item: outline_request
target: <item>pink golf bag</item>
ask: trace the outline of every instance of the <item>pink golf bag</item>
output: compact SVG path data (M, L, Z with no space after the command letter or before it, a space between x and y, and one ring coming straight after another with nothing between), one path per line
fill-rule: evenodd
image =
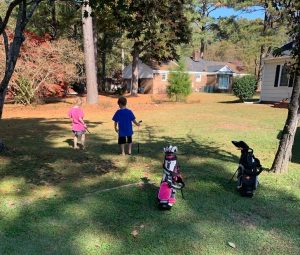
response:
M182 196L183 198L183 194L182 190L185 185L182 179L180 172L179 164L178 163L176 154L177 150L177 146L170 146L164 148L165 158L164 156L163 168L164 170L163 175L158 193L158 208L163 209L171 209L176 200L175 193L176 195L176 190L181 190Z

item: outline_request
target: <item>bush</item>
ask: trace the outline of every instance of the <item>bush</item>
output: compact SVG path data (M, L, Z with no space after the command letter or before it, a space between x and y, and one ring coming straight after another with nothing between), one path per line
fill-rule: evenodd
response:
M27 105L31 104L34 100L35 96L35 91L32 85L27 78L23 77L20 77L16 82L14 89L14 93L13 91L15 102L17 103Z
M176 101L180 101L185 100L188 95L192 92L191 85L191 81L189 75L185 70L185 69L184 63L180 62L178 67L170 71L168 80L169 86L168 86L166 91L169 98L175 98Z
M240 78L236 78L233 83L233 94L237 97L242 101L252 98L255 93L256 83L256 81L255 77L251 75L247 75Z

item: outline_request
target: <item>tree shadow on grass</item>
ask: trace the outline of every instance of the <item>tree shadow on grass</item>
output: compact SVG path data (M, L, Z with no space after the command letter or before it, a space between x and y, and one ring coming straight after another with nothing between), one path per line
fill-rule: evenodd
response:
M225 101L221 101L217 103L228 104L239 104L237 103L242 104L243 102L239 99L235 99L237 100Z
M178 200L172 211L159 211L156 207L157 186L151 184L152 177L144 178L141 170L142 184L127 186L128 181L117 178L105 178L106 174L114 170L119 177L127 172L116 164L116 160L113 156L116 146L100 136L94 135L90 151L82 152L63 147L57 147L53 140L59 137L68 136L69 132L61 127L62 123L56 120L35 119L17 120L4 120L4 126L9 124L13 129L7 130L2 128L1 132L7 139L7 144L14 146L2 156L6 163L2 165L0 176L2 180L9 177L25 179L33 190L40 185L50 186L58 189L57 194L47 194L36 199L30 197L33 192L30 188L15 186L13 195L20 198L13 203L9 202L10 197L2 199L0 245L0 254L53 254L57 255L94 254L186 254L188 246L191 254L225 253L223 242L236 240L238 234L248 241L244 243L238 238L239 252L256 255L258 251L264 252L265 246L253 234L252 228L259 232L264 231L271 233L273 229L276 236L280 238L289 235L289 231L298 232L299 198L263 184L252 200L239 197L234 191L235 183L227 183L232 174L225 165L238 162L238 157L220 148L215 144L201 144L190 135L185 138L173 138L165 136L156 136L152 126L146 127L146 138L142 144L142 154L127 159L130 165L140 163L139 167L144 167L152 159L149 170L142 170L160 176L162 172L161 165L163 156L162 148L170 143L179 147L182 154L179 158L186 180L185 201L177 195ZM288 227L283 229L276 218ZM61 169L54 168L62 160ZM87 177L91 178L91 182L82 182ZM94 166L99 166L101 171L97 172ZM120 187L119 189L105 190L113 187ZM101 143L101 153L97 150ZM66 164L72 164L71 170ZM294 248L291 253L297 254ZM143 165L144 159L149 160ZM268 237L262 239L265 243ZM18 193L18 189L25 190Z

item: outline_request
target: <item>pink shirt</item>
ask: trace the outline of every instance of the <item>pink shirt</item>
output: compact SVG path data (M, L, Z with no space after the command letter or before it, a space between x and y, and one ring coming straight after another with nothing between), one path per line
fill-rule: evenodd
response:
M84 115L83 111L78 107L74 107L69 110L68 115L72 120L72 130L75 131L81 131L85 130L84 123L83 125L80 121L80 117L81 118L83 119Z

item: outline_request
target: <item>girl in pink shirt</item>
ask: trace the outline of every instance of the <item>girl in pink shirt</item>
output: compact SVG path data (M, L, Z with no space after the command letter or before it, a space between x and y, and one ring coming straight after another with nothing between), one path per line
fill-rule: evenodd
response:
M68 115L72 122L72 131L74 135L74 149L78 149L79 148L77 143L78 141L78 137L81 137L81 145L83 150L85 147L85 134L87 126L86 125L83 120L84 114L81 108L80 108L82 105L82 99L80 98L79 97L76 101L74 106L69 110Z

